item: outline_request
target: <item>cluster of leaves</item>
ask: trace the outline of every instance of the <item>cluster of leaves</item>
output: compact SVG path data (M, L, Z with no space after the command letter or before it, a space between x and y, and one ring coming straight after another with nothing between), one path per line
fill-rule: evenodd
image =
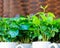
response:
M56 32L57 33L58 33L60 28L59 25L60 27L60 19L55 19L54 20L55 16L54 14L50 12L46 13L42 12L38 12L37 14L33 15L31 19L33 24L34 25L30 28L34 28L32 29L34 33L35 34L31 37L33 38L38 37L38 40L48 41L48 40L52 38L50 37L54 37ZM38 17L37 18L37 16L38 16Z
M12 41L15 40L16 38L14 38L15 37L18 35L19 31L18 31L18 28L17 25L15 21L14 18L1 18L1 20L0 20L0 41L3 41L6 42L6 41ZM14 39L13 38L14 38Z
M58 33L60 29L59 25L60 27L60 18L56 19L54 18L56 18L54 14L51 12L46 12L48 13L45 12L47 7L49 6L42 7L44 6L41 6L41 7L43 10L43 12L39 12L31 16L28 16L29 21L32 25L32 27L28 29L33 31L31 36L32 40L36 37L38 37L38 40L47 41L50 39L52 38L50 37L54 37L56 32L57 33Z
M41 7L44 11L43 12L39 12L33 15L29 15L26 17L22 16L13 18L0 18L0 41L8 42L6 41L10 42L11 41L19 41L27 43L31 41L35 38L36 38L37 36L38 40L44 41L48 41L50 38L55 36L55 33L58 33L60 29L60 17L59 19L55 19L55 15L53 13L49 12L46 13L45 10L47 7L47 6L43 8L41 5Z
M30 33L29 28L31 27L31 23L29 22L28 18L27 18L23 16L19 16L21 17L9 18L4 18L0 17L0 41L9 42L13 42L17 41L26 42L26 43L30 42Z
M50 12L46 13L42 12L39 12L33 15L29 16L26 17L22 16L21 16L18 18L0 18L0 41L5 41L3 42L10 41L16 41L27 42L27 44L30 40L31 41L36 37L38 37L38 40L41 40L46 41L50 39L52 37L54 37L55 33L55 32L59 32L60 26L59 28L60 24L60 19L53 19L55 18L54 14ZM18 38L20 39L17 39Z

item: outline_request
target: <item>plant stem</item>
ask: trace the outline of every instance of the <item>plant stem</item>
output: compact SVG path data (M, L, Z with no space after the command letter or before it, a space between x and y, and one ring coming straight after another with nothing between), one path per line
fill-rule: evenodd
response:
M44 12L46 12L45 9L44 10L43 8Z

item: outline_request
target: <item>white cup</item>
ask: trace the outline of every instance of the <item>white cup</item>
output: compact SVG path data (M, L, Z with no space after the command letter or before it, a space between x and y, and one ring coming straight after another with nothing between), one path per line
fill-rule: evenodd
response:
M17 48L31 48L31 44L20 44L15 47Z
M17 44L18 43L12 42L0 42L0 48L15 48Z

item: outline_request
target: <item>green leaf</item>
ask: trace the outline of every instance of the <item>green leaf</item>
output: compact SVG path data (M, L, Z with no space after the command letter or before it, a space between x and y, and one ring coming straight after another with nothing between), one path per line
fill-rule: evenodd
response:
M52 16L51 17L55 18L55 15L53 13L49 12L47 14L48 17Z
M57 28L53 28L52 31L56 32L60 32L59 31Z
M39 35L38 39L41 40L43 38L42 35Z
M51 17L47 17L47 23L49 24L53 24L53 18Z
M34 16L33 15L32 20L33 18L32 23L35 24L36 26L40 25L40 21L38 17Z
M54 37L55 36L55 32L52 32L51 36Z
M29 27L31 27L27 24L23 24L21 25L20 26L20 30L29 30Z
M17 35L18 37L19 31L17 30L9 30L8 33L11 37L11 38L15 38Z
M44 12L40 12L39 16L40 16L43 21L46 21L47 19L46 14Z
M45 31L47 30L47 26L41 26L40 30L44 32Z
M10 22L12 23L8 26L11 28L17 28L18 29L19 28L17 24L14 22Z

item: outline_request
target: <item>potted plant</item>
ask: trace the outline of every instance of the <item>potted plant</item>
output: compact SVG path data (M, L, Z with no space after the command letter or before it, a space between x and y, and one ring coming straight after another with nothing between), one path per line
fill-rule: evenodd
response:
M41 6L41 7L43 10L43 12L39 12L34 15L33 15L31 20L33 21L31 21L33 24L33 29L32 29L34 36L33 34L32 38L38 37L38 42L33 42L32 44L32 48L48 48L48 46L52 43L50 42L49 41L50 38L55 36L55 33L58 32L58 27L56 25L58 24L55 24L55 18L54 20L55 16L53 13L49 12L46 13L45 10L47 7L48 6L45 7ZM37 16L38 16L38 17L37 18ZM57 45L56 44L56 46L57 46Z
M53 37L53 42L57 43L60 47L60 26L59 28L60 24L60 18L57 18L55 21L55 25L56 23L59 30L58 34L57 32L56 34L54 38Z
M15 21L14 22L13 18L1 18L0 23L0 47L3 48L15 48L15 46L19 43L15 41L17 41L17 39L18 31L16 30L18 30L16 26Z
M23 16L18 17L20 18L14 17L16 18L1 18L0 21L1 25L0 23L0 32L1 30L0 35L0 41L4 43L0 43L3 45L5 44L10 45L10 46L13 44L18 44L15 42L20 42L20 45L27 46L27 48L28 48L32 45L28 43L30 43L30 34L29 30L30 26L30 23L29 23L27 18ZM6 43L6 42L7 42L8 43ZM12 43L13 42L15 43ZM12 48L13 47L11 47L11 48Z
M20 17L20 18L17 23L19 27L19 33L18 37L20 42L19 46L18 44L16 48L20 48L18 47L25 48L31 48L31 44L30 37L30 30L29 29L31 25L29 22L27 17L22 17L24 16Z

